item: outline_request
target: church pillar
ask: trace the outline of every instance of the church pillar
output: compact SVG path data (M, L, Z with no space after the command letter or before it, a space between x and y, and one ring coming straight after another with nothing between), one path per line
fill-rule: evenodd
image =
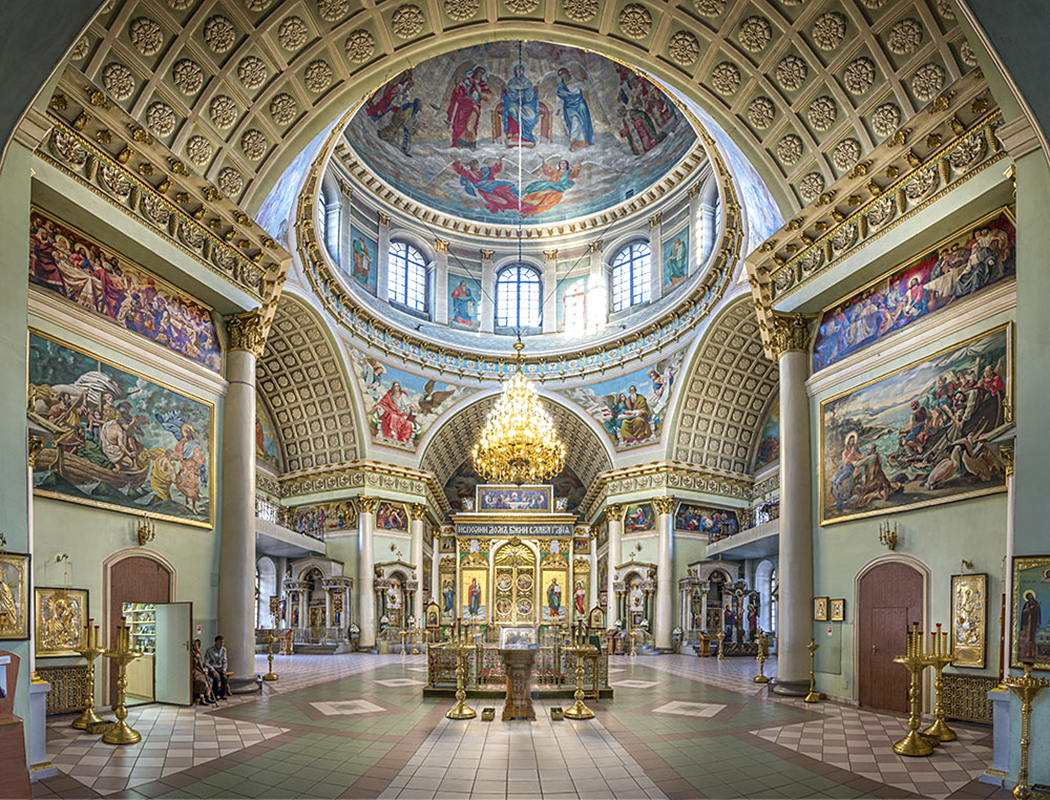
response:
M358 500L359 509L358 524L358 586L359 608L358 622L360 629L359 648L367 650L372 649L376 643L376 624L374 582L374 514L378 501L376 497L360 496Z
M388 215L380 212L378 216L378 242L376 258L377 280L377 297L384 301L388 301L388 277L390 237L389 227L391 219Z
M1006 633L1003 645L1005 649L1010 649L1010 633L1013 629L1013 561L1015 546L1015 528L1014 521L1015 499L1014 458L1014 442L1012 438L1009 443L999 444L999 455L1004 464L1007 489L1007 510L1003 589L1005 600L1003 611L1003 629ZM1002 654L1001 661L1000 679L1009 674L1010 652Z
M218 633L225 637L228 654L228 667L234 674L231 680L232 691L256 691L254 652L255 504L255 362L266 346L261 313L253 311L227 317L226 322L229 343L226 358L227 392L224 403L222 455L222 505L218 597Z
M432 319L435 323L448 324L448 240L438 238L434 240L435 256L431 283L433 290L433 296L432 307L434 311Z
M609 296L602 250L603 241L589 242L590 267L589 276L587 306L587 318L588 331L597 331L604 327L607 321L609 308Z
M423 504L417 504L410 505L410 560L414 567L417 588L413 595L413 600L411 612L419 626L423 625L424 602L423 589L423 551L424 523L427 507Z
M619 606L614 586L616 570L622 559L622 522L623 506L618 504L612 504L605 507L609 537L608 549L607 618L607 627L612 628L619 614Z
M702 264L702 258L703 236L700 215L701 204L700 195L702 184L698 180L689 190L689 249L687 270L690 275Z
M310 627L309 610L309 604L311 591L310 582L305 582L304 587L299 593L298 597L299 613L299 629L305 631L309 631Z
M277 572L275 587L275 594L277 598L278 607L274 623L274 628L279 629L284 626L284 615L281 608L287 608L287 603L284 602L284 584L287 567L287 557L278 557L276 560Z
M591 580L589 585L588 606L588 612L598 605L599 592L598 579L598 567L597 544L594 526L588 527L588 535L590 539L590 551L589 555Z
M655 636L657 650L668 651L672 650L673 604L674 581L673 568L673 514L675 503L675 497L658 497L653 500L657 513L657 582L655 620Z
M663 288L662 268L663 264L662 245L662 211L649 217L651 261L650 266L650 292L651 302L656 302L662 294Z
M495 321L495 269L493 261L494 251L490 250L481 250L482 270L482 280L480 304L480 330L484 333L493 333Z
M544 267L542 273L542 333L556 333L559 329L557 285L558 249L544 251Z
M808 375L808 331L805 318L802 314L778 315L774 318L773 348L779 362L781 423L780 460L781 506L779 544L778 662L775 693L794 696L807 694L809 686L809 653L806 646L813 637L812 611L813 591L812 500L811 490L809 412L805 382Z
M334 627L333 586L326 580L323 585L325 592L325 625L326 629L330 629Z

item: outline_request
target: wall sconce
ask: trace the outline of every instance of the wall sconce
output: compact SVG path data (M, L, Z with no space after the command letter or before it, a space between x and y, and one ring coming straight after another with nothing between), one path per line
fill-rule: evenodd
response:
M966 559L962 559L961 566L963 570L972 570L974 566L972 561Z
M143 515L142 521L137 528L137 537L139 546L142 547L155 538L155 525L147 516Z
M885 523L880 523L879 530L879 542L885 546L891 551L894 551L899 540L899 528L895 522L892 526L887 522Z

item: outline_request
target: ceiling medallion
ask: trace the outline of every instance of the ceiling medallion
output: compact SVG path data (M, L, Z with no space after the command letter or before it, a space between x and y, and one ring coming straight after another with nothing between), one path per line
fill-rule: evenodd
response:
M632 3L625 6L622 10L619 17L619 25L624 34L632 39L642 39L648 35L652 24L652 17L648 9L638 3Z

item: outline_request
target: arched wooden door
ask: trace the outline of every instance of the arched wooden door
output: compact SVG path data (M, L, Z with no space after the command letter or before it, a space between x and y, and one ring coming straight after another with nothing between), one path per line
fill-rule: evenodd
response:
M907 629L918 620L921 628L923 580L921 573L906 563L892 562L876 566L861 577L856 615L859 646L857 672L859 701L860 705L902 712L908 711L908 672L893 662L893 657L905 653Z
M115 563L110 571L109 608L109 636L107 643L116 641L117 630L121 623L123 603L168 603L172 601L171 590L171 574L163 564L151 558L140 556L133 556ZM116 703L116 669L110 669L110 704Z

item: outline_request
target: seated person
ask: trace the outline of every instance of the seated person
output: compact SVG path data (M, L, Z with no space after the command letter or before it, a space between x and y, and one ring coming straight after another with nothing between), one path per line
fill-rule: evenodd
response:
M208 648L204 657L204 664L209 672L215 694L220 699L225 699L229 693L229 686L227 672L227 653L224 643L224 636L215 636L214 645Z
M200 705L217 705L210 678L201 653L201 643L199 639L194 639L191 659L192 681L194 699Z

